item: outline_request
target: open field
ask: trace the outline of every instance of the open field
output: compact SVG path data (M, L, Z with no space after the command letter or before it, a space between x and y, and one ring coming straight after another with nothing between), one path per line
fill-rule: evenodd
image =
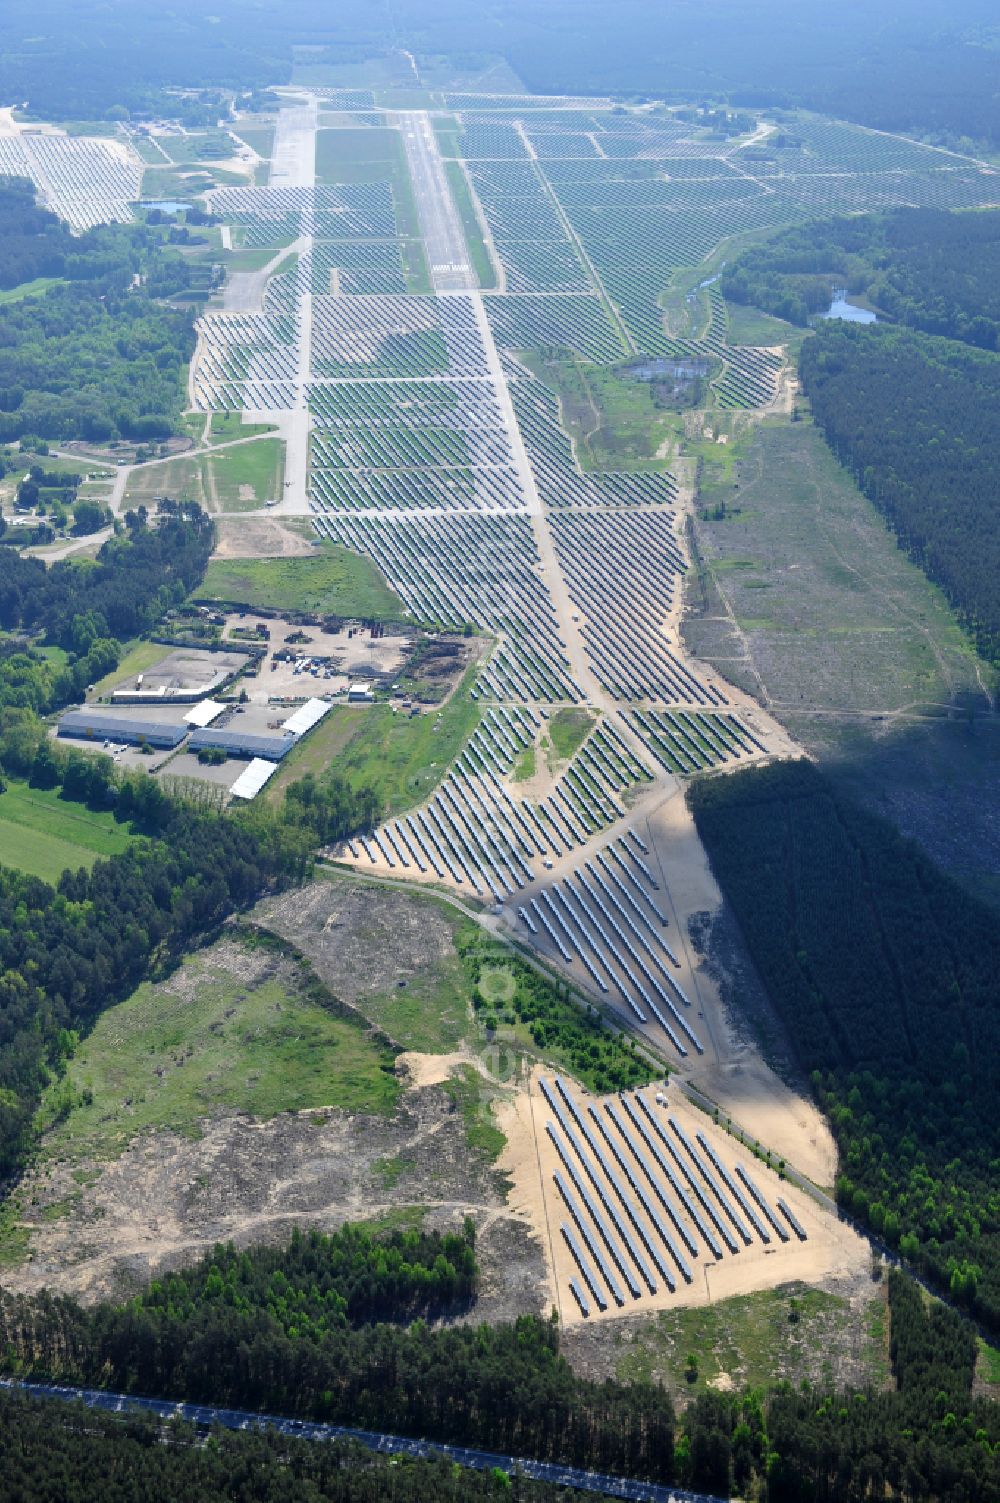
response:
M470 669L457 690L440 710L427 712L414 717L394 712L389 705L336 705L299 749L291 751L267 789L269 798L278 798L288 782L310 771L334 770L354 787L373 787L385 812L395 814L419 804L437 785L478 724L480 711L469 695L474 669Z
M392 1073L392 1054L369 1039L356 1021L340 1015L294 963L264 947L253 949L240 939L227 939L186 959L166 981L143 984L130 998L105 1012L78 1050L63 1081L55 1082L42 1102L40 1121L54 1125L45 1142L47 1155L105 1159L117 1156L134 1137L154 1130L197 1135L201 1121L224 1109L236 1109L257 1119L334 1104L358 1112L391 1112L398 1089Z
M995 692L993 671L977 657L941 594L901 552L874 508L831 456L818 431L805 420L770 422L728 454L729 472L715 478L707 465L696 532L701 564L689 579L685 637L688 648L771 708L799 741L864 802L893 819L951 873L1000 900L1000 742L987 696Z
M680 426L679 414L656 407L651 384L623 378L611 368L580 361L554 361L535 356L523 356L523 360L558 396L562 421L573 441L577 460L585 470L664 469L663 456L675 443Z
M388 587L370 560L336 545L325 544L302 557L236 560L211 559L204 579L196 593L199 600L231 602L256 607L329 614L362 619L402 619L407 609Z
M64 870L91 866L96 859L117 854L127 847L132 837L129 825L117 822L110 811L93 811L81 804L62 799L57 791L31 788L24 781L8 780L6 790L0 794L0 862L50 882L56 882Z
M783 345L793 341L800 341L804 332L795 326L748 305L727 302L726 307L729 339L734 345L765 346Z
M557 711L550 719L548 725L548 732L553 754L557 760L567 760L575 754L595 724L595 719L593 715L585 711L564 708Z
M722 1300L713 1305L660 1312L653 1320L626 1316L611 1328L576 1326L566 1333L564 1351L574 1367L598 1378L612 1376L621 1381L662 1381L681 1401L704 1390L756 1387L784 1379L797 1386L804 1380L817 1385L885 1387L888 1377L884 1287L862 1274L853 1280L833 1281L827 1290L796 1283Z
M951 704L967 694L987 708L977 679L977 661L941 595L903 555L876 512L829 453L817 429L808 420L769 422L741 449L737 479L702 487L698 535L704 585L710 592L708 611L690 621L686 634L691 649L755 693L779 714L805 708L849 715L865 712L887 717ZM696 582L692 582L692 604L699 604Z
M276 502L282 497L284 469L284 444L280 439L263 437L219 450L143 467L133 471L127 484L125 502L127 506L148 505L156 496L163 495L194 500L211 513L259 510L267 501Z
M236 931L185 961L167 980L145 986L102 1018L42 1107L51 1122L36 1165L4 1210L0 1232L5 1287L70 1289L86 1298L129 1293L157 1271L191 1261L217 1240L282 1241L293 1225L332 1229L345 1220L458 1228L467 1212L478 1222L477 1252L484 1272L477 1317L496 1320L547 1309L544 1261L528 1217L505 1206L506 1182L493 1163L505 1140L491 1116L491 1101L508 1092L461 1049L471 1010L452 936L463 921L439 901L336 878L264 903L253 915L264 927L302 940L309 963L279 940ZM364 1029L373 1017L423 1051L397 1057Z
M274 128L267 126L252 126L244 128L241 122L237 122L234 128L235 134L262 158L267 159L271 156L274 139Z
M0 306L20 301L25 298L43 294L53 287L64 283L65 279L58 277L40 277L11 288L0 289Z
M425 1054L446 1054L459 1048L472 1032L471 990L455 946L455 932L466 922L456 910L432 895L405 893L333 873L302 891L265 900L254 916L301 950L333 994L356 1009L404 1049Z
M212 412L209 433L209 442L213 444L238 439L262 436L274 431L274 425L265 423L253 424L244 422L242 412Z

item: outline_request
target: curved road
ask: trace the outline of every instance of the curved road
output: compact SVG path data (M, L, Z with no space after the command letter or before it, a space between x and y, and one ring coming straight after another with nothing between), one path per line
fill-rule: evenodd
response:
M99 1389L62 1386L0 1379L0 1387L37 1397L79 1403L112 1413L149 1412L163 1419L179 1418L204 1429L216 1425L235 1432L273 1428L286 1437L320 1441L351 1440L381 1454L426 1458L440 1455L463 1467L479 1471L498 1470L594 1494L641 1503L725 1503L721 1499L664 1486L624 1479L556 1464L500 1455L490 1452L351 1428L252 1412L120 1394Z

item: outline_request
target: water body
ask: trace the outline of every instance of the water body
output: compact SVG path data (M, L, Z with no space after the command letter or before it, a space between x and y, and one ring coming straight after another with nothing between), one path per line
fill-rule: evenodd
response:
M707 362L658 357L648 359L629 366L624 374L635 380L647 382L669 380L693 380L708 375L709 366Z
M187 203L180 201L163 200L161 201L142 201L140 206L148 210L157 210L163 213L172 214L178 214L191 206Z
M824 318L841 320L866 324L877 322L877 316L873 311L856 306L847 300L847 288L834 289L830 308L820 316Z

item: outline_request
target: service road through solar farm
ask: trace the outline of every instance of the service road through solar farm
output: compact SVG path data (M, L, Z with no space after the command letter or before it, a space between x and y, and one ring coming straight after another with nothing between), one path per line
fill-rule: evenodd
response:
M721 912L721 898L684 800L691 775L796 755L798 747L758 703L686 652L681 632L696 472L680 441L640 466L583 469L547 359L618 369L641 354L701 373L709 415L789 413L795 388L786 347L751 348L730 340L727 307L710 273L734 237L832 212L902 203L970 206L997 200L996 175L972 160L866 129L806 117L781 137L764 121L749 137L722 138L665 110L613 110L607 101L451 94L429 109L364 110L330 91L282 89L268 183L216 189L209 204L229 236L272 257L202 316L190 390L196 411L242 410L246 421L270 421L288 446L279 515L307 519L317 537L369 557L414 619L487 638L472 691L480 722L425 799L326 855L375 880L436 888L537 962L672 1075L668 1098L682 1137L648 1090L643 1098L570 1105L565 1085L537 1083L510 1108L524 1163L510 1170L546 1248L562 1319L604 1318L631 1306L707 1299L863 1265L861 1241L687 1103L674 1083L684 1081L772 1156L826 1190L836 1177L836 1146L817 1108L766 1066L720 976L691 937ZM459 172L484 235L472 258L451 190ZM484 254L496 264L488 289L476 277ZM684 294L665 307L663 293L680 276Z

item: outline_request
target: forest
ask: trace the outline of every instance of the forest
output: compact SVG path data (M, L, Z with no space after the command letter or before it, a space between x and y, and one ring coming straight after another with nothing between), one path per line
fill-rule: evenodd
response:
M0 552L0 626L7 630L44 634L46 642L77 653L98 639L128 640L150 629L170 606L181 603L202 578L215 541L212 520L195 502L161 502L153 525L139 512L128 512L125 528L103 544L94 561L63 560L48 567L41 561L9 551Z
M835 455L885 517L904 548L944 592L983 655L1000 663L1000 529L997 525L996 475L1000 472L1000 357L961 344L906 329L830 321L804 342L800 356L800 377L817 421Z
M195 503L163 502L151 527L144 512L127 513L124 528L106 541L93 561L63 560L48 567L40 560L20 555L12 549L0 549L0 629L25 635L0 638L0 706L27 709L43 714L80 699L88 686L117 666L122 643L152 628L168 607L184 599L203 576L214 538L212 522ZM28 636L63 651L65 662L54 662Z
M956 211L904 208L885 213L842 217L790 228L744 253L722 271L723 295L735 302L754 305L798 325L806 325L814 315L827 308L834 285L842 286L896 323L993 351L1000 347L1000 210Z
M909 1277L894 1271L889 1276L890 1361L896 1389L841 1392L779 1383L770 1393L705 1390L676 1417L669 1395L656 1383L593 1382L576 1376L561 1354L558 1324L525 1317L508 1326L405 1324L419 1308L438 1316L474 1294L476 1271L472 1223L461 1233L379 1232L347 1225L332 1236L296 1231L289 1245L272 1249L217 1247L189 1272L165 1276L125 1305L81 1306L68 1297L5 1295L0 1302L0 1342L5 1370L18 1375L98 1382L112 1389L226 1402L274 1413L322 1418L629 1475L667 1480L727 1497L734 1491L784 1503L862 1503L874 1497L911 1502L948 1497L950 1503L995 1503L1000 1496L1000 1409L971 1395L976 1346L967 1322L949 1308L926 1304Z
M220 1245L193 1267L171 1273L153 1282L138 1301L143 1310L160 1312L165 1320L191 1316L202 1305L225 1306L245 1315L265 1309L285 1333L318 1340L331 1330L388 1320L397 1322L458 1313L474 1300L478 1286L474 1223L467 1219L462 1234L395 1229L376 1235L369 1227L347 1224L331 1235L296 1228L285 1246L256 1246L239 1252L232 1244Z
M946 142L1000 142L1000 60L992 43L994 18L985 0L958 0L945 12L931 0L889 0L875 12L860 0L846 0L837 8L766 0L749 9L741 0L708 0L697 6L666 0L654 8L635 0L551 0L543 7L520 0L499 0L484 10L451 0L398 0L390 12L358 0L339 5L335 19L324 0L292 0L280 7L249 6L239 0L217 0L210 18L194 0L179 0L167 10L143 0L9 0L5 8L5 47L0 60L0 102L26 101L36 118L109 119L169 114L216 123L222 89L253 91L290 80L295 47L310 47L313 62L358 63L391 49L407 48L421 61L448 57L470 73L492 70L501 53L529 91L719 101L750 107L806 107L887 130L926 131ZM864 38L864 45L845 46L846 37Z
M846 802L812 763L800 762L747 770L692 785L690 804L717 878L735 913L755 964L837 1138L841 1163L836 1192L842 1205L994 1329L1000 1328L1000 1130L995 1109L1000 1065L1000 935L995 914L938 870L888 822Z
M509 1325L345 1324L303 1336L258 1305L246 1311L204 1298L185 1311L99 1305L85 1309L71 1300L42 1295L34 1300L5 1295L0 1302L0 1332L8 1370L92 1378L113 1389L192 1399L417 1436L655 1480L670 1480L673 1473L674 1411L665 1389L649 1384L598 1383L577 1377L560 1353L557 1325L526 1315Z
M259 1435L215 1431L208 1441L192 1427L177 1421L166 1427L151 1418L135 1415L125 1420L90 1410L0 1391L0 1465L8 1497L22 1503L136 1503L140 1498L164 1503L335 1503L512 1503L566 1503L564 1489L519 1479L515 1495L507 1476L459 1470L445 1458L417 1460L381 1456L350 1443L317 1444L269 1432Z
M186 367L195 345L191 309L164 305L161 299L190 285L190 269L181 256L165 247L162 231L138 224L100 226L76 238L54 214L35 206L31 185L17 179L0 179L0 236L6 249L0 287L47 277L57 279L50 287L0 306L0 443L31 435L65 440L158 439L171 435L186 401Z

